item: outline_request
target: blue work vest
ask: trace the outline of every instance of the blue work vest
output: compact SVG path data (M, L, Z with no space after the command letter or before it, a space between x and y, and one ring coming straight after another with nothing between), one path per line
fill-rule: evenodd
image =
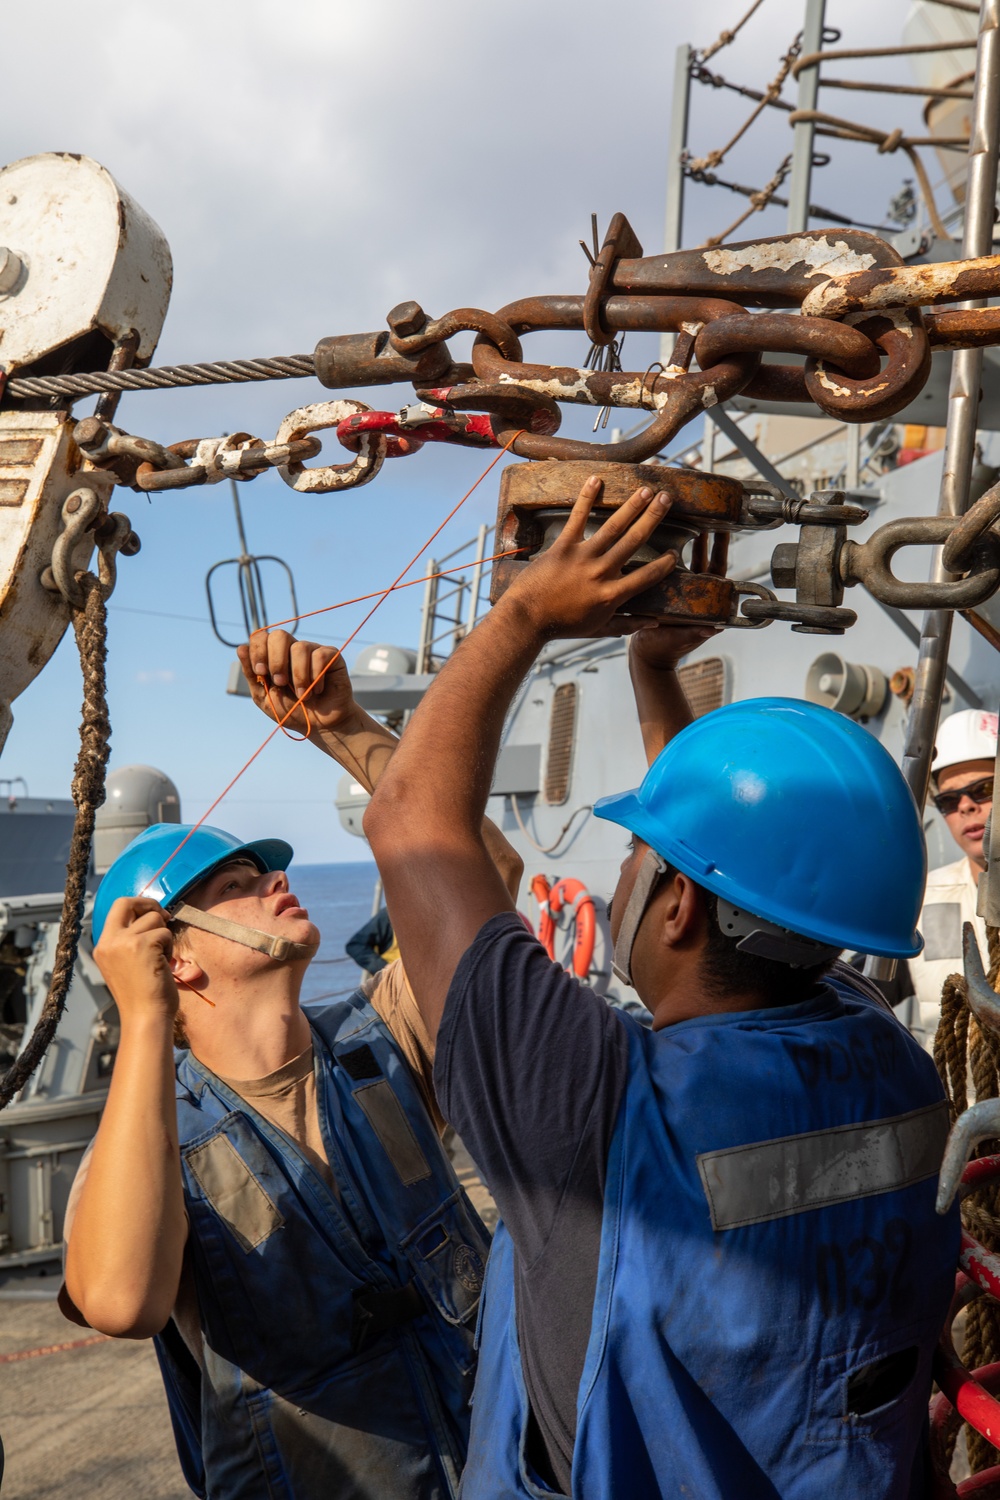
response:
M200 1372L172 1322L156 1341L183 1470L193 1491L212 1500L298 1500L380 1496L398 1500L443 1500L456 1494L466 1448L474 1363L473 1332L490 1239L453 1173L414 1079L387 1029L359 992L352 999L305 1008L313 1034L320 1127L340 1200L297 1147L188 1053L177 1054L177 1096L184 1198L190 1222L189 1248L203 1329L204 1365Z
M689 1496L693 1500L912 1500L924 1493L924 1445L932 1355L954 1284L959 1236L957 1211L942 1219L934 1212L936 1178L949 1123L933 1062L892 1015L839 979L811 1001L778 1009L700 1017L652 1033L626 1017L630 1068L609 1151L598 1275L589 1343L578 1398L571 1487L574 1500ZM495 1237L480 1316L480 1359L462 1500L511 1500L550 1494L525 1455L528 1409L514 1317L514 1248L502 1227Z

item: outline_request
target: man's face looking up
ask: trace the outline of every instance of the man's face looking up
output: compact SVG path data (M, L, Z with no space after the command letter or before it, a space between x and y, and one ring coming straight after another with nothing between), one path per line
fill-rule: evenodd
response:
M229 919L255 929L316 949L320 941L319 931L309 918L309 914L290 890L287 875L282 871L262 871L249 859L237 858L219 867L185 895L186 903L208 913ZM224 955L227 969L244 954L246 962L256 969L261 961L272 962L247 947L195 929L184 932L185 942L210 972L215 965L211 961L214 955Z
M983 837L986 819L990 811L990 796L982 797L982 783L993 775L995 764L992 759L975 759L948 766L937 775L936 797L949 794L946 805L940 809L951 834L977 871L984 870ZM977 792L975 796L969 795L969 790Z

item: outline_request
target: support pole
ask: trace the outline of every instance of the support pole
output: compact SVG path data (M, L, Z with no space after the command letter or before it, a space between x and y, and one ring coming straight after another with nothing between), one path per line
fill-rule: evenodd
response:
M846 445L846 456L844 476L844 488L851 493L859 488L861 464L861 426L857 424L847 424L845 437Z
M701 472L706 474L715 473L715 439L717 429L710 416L706 414L703 420L704 424L703 428Z
M690 72L694 53L689 44L683 43L676 49L675 58L668 153L664 250L669 254L681 248L683 232L684 179L684 162L687 145L691 82ZM660 360L664 366L669 366L677 334L666 333L660 336Z
M992 254L996 202L1000 113L1000 0L982 0L967 173L966 210L962 245L963 259ZM954 612L934 609L924 616L913 698L908 716L902 762L903 773L921 813L926 801L946 671ZM983 357L982 349L956 351L952 357L948 413L938 515L958 516L968 508L970 478L973 465ZM891 978L895 960L868 959L865 972L875 978ZM948 579L939 553L931 575L936 582ZM967 309L986 305L981 301L962 304Z
M808 228L815 127L811 121L797 123L794 128L791 175L789 193L787 228L789 233L798 233ZM806 0L801 52L806 55L821 51L825 11L825 0ZM797 110L814 111L817 107L819 80L819 64L800 72L797 105Z

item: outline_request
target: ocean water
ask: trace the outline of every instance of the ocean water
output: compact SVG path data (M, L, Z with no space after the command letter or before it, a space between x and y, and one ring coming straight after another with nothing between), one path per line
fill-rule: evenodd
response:
M356 987L362 972L344 953L344 945L351 935L370 918L377 872L374 861L316 865L294 864L287 871L291 890L308 910L322 937L321 946L306 975L302 991L303 1001L351 993Z

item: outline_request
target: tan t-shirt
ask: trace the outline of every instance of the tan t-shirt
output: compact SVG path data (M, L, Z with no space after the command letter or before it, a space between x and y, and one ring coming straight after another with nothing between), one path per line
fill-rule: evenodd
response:
M336 1187L327 1157L319 1124L313 1049L311 1042L309 1047L291 1061L264 1077L252 1080L238 1080L219 1075L221 1081L241 1097L259 1114L289 1137L335 1192Z
M253 1081L217 1076L270 1123L290 1137L338 1196L338 1189L326 1155L319 1120L312 1044L305 1051L272 1073ZM434 1048L408 984L401 961L397 960L363 981L362 992L392 1034L412 1072L439 1134L446 1129L432 1090ZM200 1320L187 1255L173 1318L193 1354L202 1362ZM68 1241L72 1223L89 1168L92 1143L82 1160L71 1188L64 1223L64 1241ZM70 1299L64 1283L58 1299L64 1315L83 1326L88 1326Z

